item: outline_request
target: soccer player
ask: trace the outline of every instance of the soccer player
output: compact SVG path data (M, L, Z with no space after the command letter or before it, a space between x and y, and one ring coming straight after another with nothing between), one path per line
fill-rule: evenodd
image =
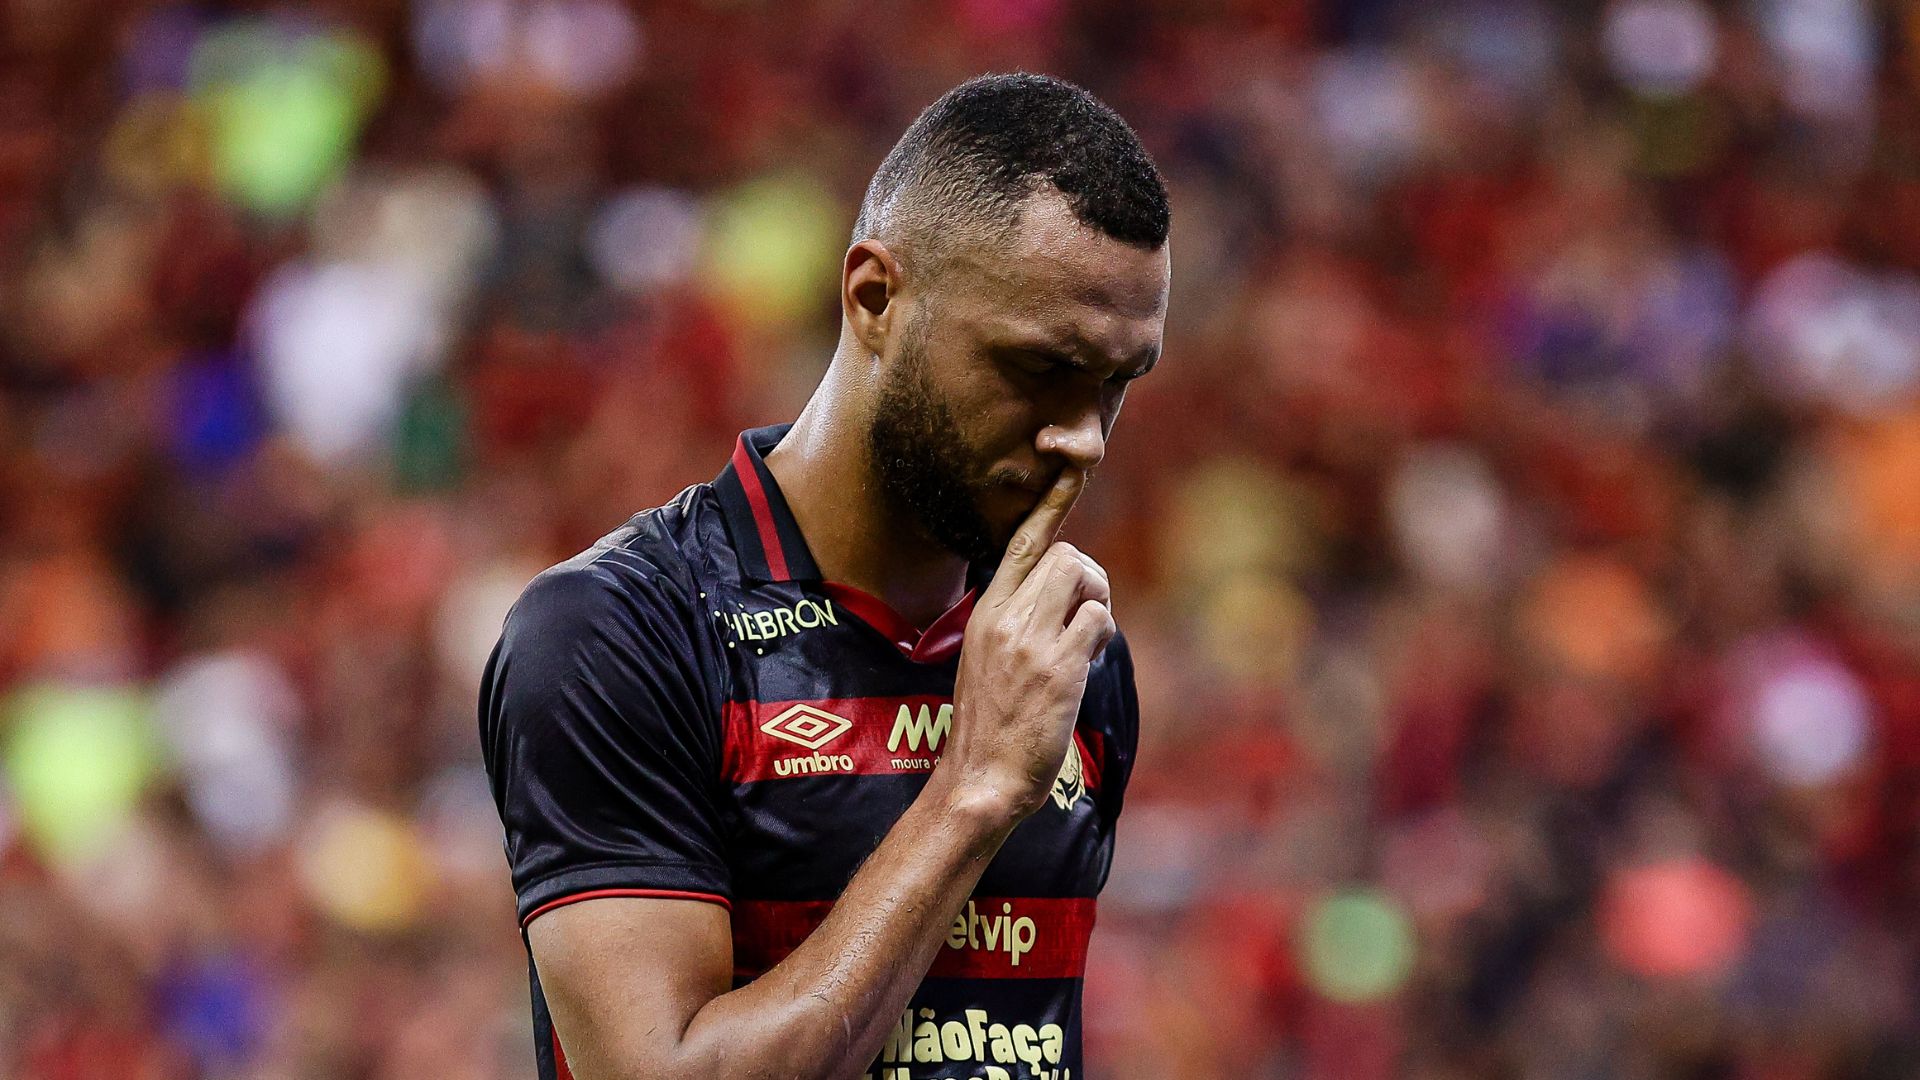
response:
M841 271L842 333L826 376L796 422L743 432L720 476L638 515L586 551L536 577L513 608L483 679L479 725L530 958L538 1065L542 1079L867 1078L1081 1078L1080 978L1138 735L1132 667L1101 566L1055 536L1104 449L1128 383L1156 364L1168 294L1168 200L1160 176L1127 124L1084 90L1046 76L1016 75L977 78L946 94L911 125L870 182Z

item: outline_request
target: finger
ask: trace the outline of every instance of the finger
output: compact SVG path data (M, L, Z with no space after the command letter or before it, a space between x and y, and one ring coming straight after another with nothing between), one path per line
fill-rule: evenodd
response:
M1085 568L1091 582L1097 584L1097 592L1089 591L1086 598L1098 599L1111 609L1113 605L1109 575L1104 568L1090 556L1069 544L1074 555Z
M1104 571L1098 564L1066 542L1056 542L1017 593L1015 603L1030 610L1036 627L1062 628L1081 603L1091 600L1111 607L1110 585Z
M1051 547L1066 517L1084 486L1085 471L1077 468L1069 467L1063 469L1053 484L1016 531L1008 544L996 574L983 599L997 601L1006 599L1023 583Z
M1117 632L1117 626L1108 607L1101 602L1089 600L1080 604L1067 626L1063 642L1070 655L1090 663L1104 648Z

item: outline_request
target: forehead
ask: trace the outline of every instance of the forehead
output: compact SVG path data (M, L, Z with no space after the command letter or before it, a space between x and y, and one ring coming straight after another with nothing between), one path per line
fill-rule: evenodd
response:
M1157 343L1167 304L1169 265L1167 244L1152 252L1117 240L1077 221L1063 197L1050 192L1029 198L1015 227L996 242L980 244L956 259L953 273L945 278L955 294L940 299L972 309L971 314L988 315L1084 337L1127 338L1125 352L1135 351L1144 335Z

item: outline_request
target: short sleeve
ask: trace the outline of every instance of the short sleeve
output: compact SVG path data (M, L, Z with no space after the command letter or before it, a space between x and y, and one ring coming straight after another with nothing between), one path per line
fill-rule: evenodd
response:
M1104 712L1110 725L1101 764L1104 789L1100 795L1102 810L1110 820L1120 814L1138 746L1139 708L1130 648L1123 634L1116 633L1105 648L1101 661L1105 678L1100 680L1099 687L1106 700Z
M482 677L479 720L486 768L505 832L505 847L523 926L544 912L577 900L610 895L678 896L727 904L731 893L720 828L718 696L710 647L700 637L684 588L628 552L619 557L557 567L534 579L513 607Z

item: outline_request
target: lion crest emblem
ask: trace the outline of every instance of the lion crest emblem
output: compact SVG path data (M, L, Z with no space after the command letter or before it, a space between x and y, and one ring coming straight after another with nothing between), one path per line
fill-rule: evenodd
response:
M1050 794L1053 802L1063 810L1070 810L1085 794L1086 790L1080 749L1077 740L1070 742L1062 767L1051 788Z

